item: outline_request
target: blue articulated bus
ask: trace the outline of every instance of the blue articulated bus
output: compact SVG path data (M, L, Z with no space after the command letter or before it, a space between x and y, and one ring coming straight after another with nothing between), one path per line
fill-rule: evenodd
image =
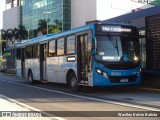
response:
M141 65L139 48L139 44L138 31L136 27L131 25L126 24L110 23L96 23L77 28L71 30L56 34L50 34L40 37L18 44L13 48L16 49L16 75L22 77L27 78L32 85L36 80L41 81L45 81L57 83L69 84L72 90L77 91L79 90L80 86L92 86L90 87L99 86L116 86L134 84L139 84L141 80Z

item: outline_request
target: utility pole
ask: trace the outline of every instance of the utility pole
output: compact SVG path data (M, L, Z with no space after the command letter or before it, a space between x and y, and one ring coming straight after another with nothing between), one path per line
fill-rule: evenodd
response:
M45 14L45 17L47 25L47 35L48 33L48 14L52 13L48 11L44 11L43 14Z

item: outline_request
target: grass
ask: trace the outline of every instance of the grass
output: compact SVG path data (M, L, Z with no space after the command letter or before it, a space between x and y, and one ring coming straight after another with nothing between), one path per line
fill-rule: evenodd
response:
M0 72L8 74L14 74L12 75L16 74L15 70L0 70Z

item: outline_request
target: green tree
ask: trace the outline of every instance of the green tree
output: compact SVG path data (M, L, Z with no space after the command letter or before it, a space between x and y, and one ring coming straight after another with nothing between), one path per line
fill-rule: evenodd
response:
M7 29L7 39L5 40L9 40L12 41L14 35L13 30L14 29Z
M56 20L54 21L55 23L55 25L50 25L48 30L50 34L51 33L57 33L61 32L62 28L62 23L60 21Z
M42 21L42 19L38 21L38 26L37 31L42 31L40 32L44 35L47 34L47 22L44 18Z
M2 42L1 40L2 48L2 55L4 51L4 48L6 48L6 43L7 35L7 31L3 29L1 29L1 36Z
M156 6L160 5L160 0L153 0L155 1L148 3L152 5L158 5Z
M21 25L20 24L18 28L3 30L4 29L1 30L2 38L4 41L5 39L8 44L7 40L8 42L8 40L12 42L12 44L16 41L14 40L19 40L21 43L21 40L23 40L27 38L28 34L27 30L26 30L25 26Z
M7 38L7 31L3 29L1 29L1 38L2 40L6 40Z
M14 38L15 40L19 39L19 29L15 28L14 27L13 32Z
M50 25L48 29L49 33L56 33L54 34L61 32L61 31L59 26L52 25L51 27Z
M19 26L18 30L19 29L18 33L14 34L17 36L17 39L19 35L20 43L22 39L23 40L27 38L28 36L28 32L25 27L24 25L19 25Z
M13 45L14 40L13 42L14 38L13 40L14 34L13 29L7 29L7 33L6 46L7 46L11 45L9 43L12 42ZM9 41L10 41L10 42L9 42Z
M10 41L12 42L13 39L13 30L11 29L4 30L3 29L1 30L1 35L3 35L1 36L2 40L5 40L6 42L4 44L6 44L7 47L8 43ZM6 43L7 43L7 44Z

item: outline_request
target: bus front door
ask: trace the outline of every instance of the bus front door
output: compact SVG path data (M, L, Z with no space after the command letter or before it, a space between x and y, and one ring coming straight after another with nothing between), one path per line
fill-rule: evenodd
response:
M21 69L22 77L25 77L25 48L22 48L21 53L21 57L22 55L21 60Z
M88 63L89 65L88 60L88 38L87 34L82 35L78 36L78 46L77 44L78 48L78 61L77 59L78 64L77 62L78 66L77 66L78 68L78 72L77 70L78 76L78 82L81 84L88 84Z
M47 50L47 43L43 43L45 44L40 44L40 80L47 80L46 75L46 64Z

